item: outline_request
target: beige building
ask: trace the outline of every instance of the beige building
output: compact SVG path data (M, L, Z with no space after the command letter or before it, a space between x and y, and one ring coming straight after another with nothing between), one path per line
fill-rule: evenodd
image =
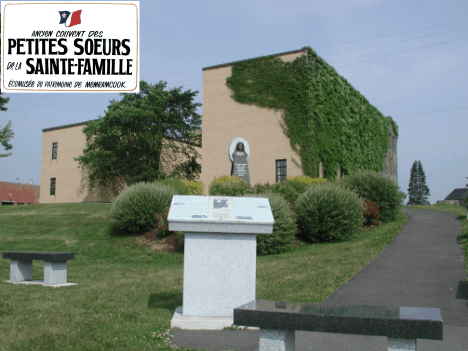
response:
M237 138L242 138L247 142L249 150L248 169L251 185L258 183L274 183L284 181L287 177L302 176L301 159L292 149L288 138L281 127L283 120L281 111L239 103L231 97L231 92L226 84L226 79L231 76L232 63L203 68L203 105L202 128L202 148L196 146L196 150L202 157L196 161L201 164L202 169L199 181L203 182L206 196L213 178L231 174L231 162L229 156L229 149L232 141ZM44 129L41 174L41 203L79 202L86 201L112 201L110 189L87 192L87 176L78 167L78 163L73 159L82 154L86 144L86 138L82 131L86 122L59 127ZM390 146L382 173L397 182L396 136L391 126L389 130ZM291 61L304 54L304 49L274 55L285 61ZM175 155L166 154L162 157L172 158L172 165L185 157L181 154ZM323 167L319 159L318 176L323 178ZM338 166L337 177L341 177L341 170ZM170 171L171 166L166 166L165 171Z
M97 202L111 202L123 187L123 185L119 185L109 188L96 188L92 191L88 191L88 181L87 174L79 167L79 163L74 159L82 155L86 145L86 137L83 130L87 122L73 124L43 129L42 160L41 164L40 203ZM163 166L164 171L169 172L174 168L174 164L180 161L185 161L186 158L182 152L175 154L170 154L163 152L162 156L166 161ZM181 148L187 143L179 142L174 143ZM201 148L195 146L195 150L201 154Z
M281 111L240 103L231 98L232 93L226 83L226 79L231 76L233 62L204 68L203 73L203 114L202 141L203 151L201 180L205 186L205 194L213 178L231 174L231 162L228 155L228 151L231 141L236 138L242 138L248 142L250 149L250 156L248 160L248 169L251 185L258 183L274 183L279 182L287 178L302 175L301 159L291 148L289 139L284 133L281 127L283 120ZM396 136L391 125L389 131L390 146L387 152L386 159L382 173L397 182ZM297 58L305 54L305 48L298 50L273 55L287 62L293 61ZM323 165L319 159L317 176L324 178ZM343 175L341 169L338 165L337 174L338 179Z
M207 189L213 178L231 174L231 163L228 153L231 141L236 138L243 138L248 142L250 149L250 155L248 161L248 166L251 186L257 183L275 183L286 176L295 176L302 175L302 169L293 163L293 157L300 166L300 159L291 148L289 140L284 133L280 125L282 121L282 112L239 103L231 98L231 92L226 84L226 80L231 74L231 64L208 67L203 69L203 99L202 144L203 148L201 180ZM292 61L303 54L302 50L278 55L283 61Z

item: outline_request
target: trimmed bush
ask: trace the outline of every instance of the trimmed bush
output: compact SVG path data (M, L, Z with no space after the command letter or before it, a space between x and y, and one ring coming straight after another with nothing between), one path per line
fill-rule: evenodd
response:
M176 190L171 186L158 183L149 183L141 182L124 189L114 202L109 215L115 220L114 225L114 230L120 233L140 235L159 227L162 216L170 205L173 195L177 194ZM160 232L160 238L167 236L168 232Z
M222 176L222 177L214 179L209 188L209 195L235 196L243 196L247 194L252 194L252 187L236 176Z
M326 183L315 187L309 187L298 199L295 204L297 212L298 237L303 241L307 243L318 243L343 241L356 234L363 224L362 201L356 194L351 191L330 183Z
M265 194L259 195L247 195L250 197L257 197L268 198L272 212L275 221L272 234L257 234L257 255L262 255L277 254L291 250L293 248L297 232L297 228L295 218L295 214L291 210L288 202L279 195L271 192L266 192Z
M362 170L353 173L343 178L338 184L356 193L361 197L369 200L378 206L380 215L380 220L383 222L394 221L401 207L401 195L398 186L391 180L374 171Z
M277 183L271 186L272 191L279 194L290 203L292 209L295 211L294 204L299 196L303 193L311 186L315 186L326 182L326 179L318 178L313 178L306 176L298 176L293 178L289 178L281 183Z

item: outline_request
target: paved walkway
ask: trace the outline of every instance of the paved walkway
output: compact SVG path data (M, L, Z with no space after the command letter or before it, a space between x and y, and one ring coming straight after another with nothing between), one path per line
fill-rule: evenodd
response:
M457 241L461 234L461 226L455 215L449 213L411 209L405 209L401 211L410 217L398 236L385 250L344 285L327 298L322 304L327 305L349 304L354 305L378 305L440 308L444 324L444 341L418 340L418 350L431 351L459 351L468 350L468 289L466 285L466 275L463 251ZM209 351L236 350L258 350L259 331L242 330L198 331L172 330L173 338L171 343L180 347L205 349ZM304 332L296 332L296 350L353 351L378 351L387 350L387 339L383 337L376 337Z

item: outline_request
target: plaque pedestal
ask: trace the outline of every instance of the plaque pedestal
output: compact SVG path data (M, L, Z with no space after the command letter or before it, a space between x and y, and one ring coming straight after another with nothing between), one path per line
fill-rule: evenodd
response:
M256 235L272 233L274 222L268 200L264 198L246 198L191 196L174 196L168 218L170 231L185 231L184 259L183 306L178 307L171 322L171 327L178 327L182 329L222 329L233 324L233 309L255 299L256 275ZM218 207L212 205L217 203L221 205Z

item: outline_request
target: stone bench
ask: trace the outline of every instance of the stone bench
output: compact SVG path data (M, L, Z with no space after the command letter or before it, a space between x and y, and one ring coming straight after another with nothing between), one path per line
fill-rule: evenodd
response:
M262 300L255 300L234 309L234 324L244 326L260 328L259 351L274 350L282 350L293 351L295 347L295 330L304 331L377 336L386 336L388 340L388 350L416 350L416 339L422 339L443 340L443 325L440 310L436 308L422 308L406 307L392 308L380 306L324 306L320 304L302 303L292 303Z
M74 253L42 252L31 252L11 251L9 252L3 252L3 258L10 259L10 280L6 282L28 284L40 284L46 286L50 286L57 287L61 286L76 285L73 283L67 283L67 260L71 260L75 258ZM40 260L44 261L44 281L33 281L32 276L32 260Z

